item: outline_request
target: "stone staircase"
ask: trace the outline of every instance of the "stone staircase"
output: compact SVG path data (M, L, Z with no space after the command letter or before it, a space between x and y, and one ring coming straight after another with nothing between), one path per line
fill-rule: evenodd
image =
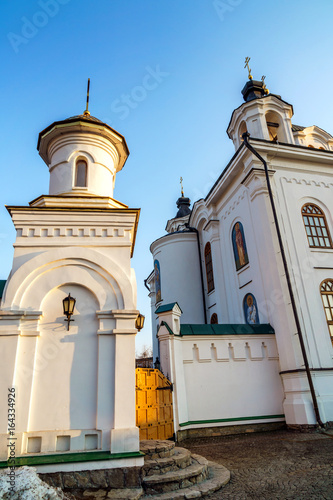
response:
M146 455L142 478L143 499L152 497L165 500L199 498L207 495L219 489L230 480L230 472L223 466L209 461L199 455L191 454L189 450L179 447L175 447L175 443L168 441L142 441L140 448Z

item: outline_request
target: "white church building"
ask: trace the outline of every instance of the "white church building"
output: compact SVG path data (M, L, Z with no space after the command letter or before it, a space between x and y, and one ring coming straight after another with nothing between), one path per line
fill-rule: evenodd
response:
M235 153L204 199L197 200L191 209L189 199L182 194L177 203L177 216L167 222L165 235L153 242L150 248L154 261L154 270L146 280L151 300L154 357L173 384L175 429L179 436L200 434L203 430L239 425L258 425L285 421L290 426L322 425L333 420L333 137L317 126L298 126L293 123L293 106L277 95L269 93L263 81L254 81L251 76L242 91L244 102L233 111L227 131L228 136L234 143Z
M129 153L124 137L106 124L95 118L86 110L83 114L53 123L39 134L38 150L50 173L49 194L38 197L27 206L7 206L16 230L13 266L2 292L0 312L0 346L2 358L0 381L1 406L0 421L0 467L14 464L38 466L38 472L74 471L123 467L143 465L143 457L139 450L139 430L136 426L135 403L135 340L139 312L136 308L136 279L131 263L140 210L131 208L113 198L116 173L123 168Z

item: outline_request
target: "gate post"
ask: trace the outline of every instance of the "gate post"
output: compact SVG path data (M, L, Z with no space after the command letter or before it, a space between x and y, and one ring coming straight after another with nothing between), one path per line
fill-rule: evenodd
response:
M180 326L180 319L182 312L177 302L159 307L156 312L159 318L159 323L158 338L160 345L160 357L161 369L164 374L168 376L173 385L173 401L174 423L175 436L180 429L179 423L188 421L188 412L186 388L183 364L182 343L183 339L181 335Z

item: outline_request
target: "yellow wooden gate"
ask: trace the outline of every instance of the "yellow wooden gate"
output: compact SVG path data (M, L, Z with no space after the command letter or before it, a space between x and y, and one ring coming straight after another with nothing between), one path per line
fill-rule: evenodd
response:
M140 440L166 439L172 438L174 434L173 415L172 390L172 384L158 369L140 368L136 368L136 424L140 429Z

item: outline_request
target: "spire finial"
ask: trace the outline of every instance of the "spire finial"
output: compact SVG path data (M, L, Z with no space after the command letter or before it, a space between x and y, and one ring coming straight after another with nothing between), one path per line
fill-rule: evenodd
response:
M263 83L263 88L266 95L269 94L269 91L266 86L265 81L266 76L263 75L261 79Z
M184 178L180 177L181 191L181 196L184 197L183 184L182 185L183 179Z
M245 64L244 68L246 68L247 67L249 75L248 76L249 80L252 80L253 78L251 74L251 68L249 66L249 62L251 58L250 57L246 57L245 60Z
M89 96L90 82L90 78L88 78L87 91L87 95L86 108L84 112L84 115L90 115L90 112L88 111L89 101Z

